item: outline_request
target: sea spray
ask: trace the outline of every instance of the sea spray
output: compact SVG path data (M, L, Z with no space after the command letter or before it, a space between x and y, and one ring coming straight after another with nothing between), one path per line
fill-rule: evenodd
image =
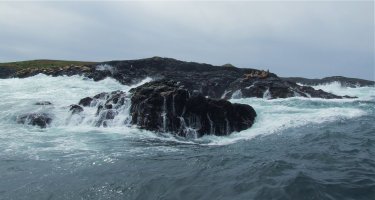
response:
M242 98L242 94L241 90L236 90L232 95L232 97L230 98L234 99L238 99Z
M263 99L272 99L272 96L270 91L268 87L267 89L264 93L263 95Z

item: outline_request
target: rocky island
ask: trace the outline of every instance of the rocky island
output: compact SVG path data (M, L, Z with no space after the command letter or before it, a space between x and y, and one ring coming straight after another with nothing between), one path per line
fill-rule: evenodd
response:
M232 98L253 97L270 99L294 97L309 97L330 99L355 98L348 96L339 96L307 86L297 84L295 79L279 77L275 74L268 71L246 68L238 68L228 64L221 66L191 62L186 62L169 58L154 57L146 59L102 62L98 63L92 62L71 62L67 61L61 62L46 61L39 64L27 63L23 65L19 63L0 64L0 78L10 78L14 77L23 78L33 76L40 73L55 76L64 76L81 75L97 81L110 77L125 85L135 84L148 77L152 78L152 81L130 90L129 94L119 91L98 94L92 97L86 97L76 104L70 106L71 115L79 114L87 107L96 107L98 119L94 126L107 126L120 112L127 105L129 110L129 118L124 123L135 125L139 128L159 132L165 132L184 137L200 137L204 135L227 135L250 128L253 124L257 115L254 109L249 105L232 103L226 100ZM20 123L24 123L45 128L54 119L46 113L29 113L21 116L16 120Z

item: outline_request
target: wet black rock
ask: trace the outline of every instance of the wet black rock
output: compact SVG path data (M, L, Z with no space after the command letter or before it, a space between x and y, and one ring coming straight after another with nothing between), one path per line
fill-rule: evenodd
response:
M155 80L162 79L172 80L178 82L191 93L196 92L200 93L204 96L212 98L222 98L226 99L234 97L247 97L285 98L297 96L306 97L329 98L344 98L324 91L319 91L307 86L301 86L292 81L287 81L268 71L246 68L237 68L232 65L216 66L206 64L191 62L185 62L169 58L154 57L146 59L121 61L112 61L99 64L101 65L112 66L111 73L107 72L104 77L102 71L96 73L101 73L100 78L110 76L125 84L135 82L147 77L151 77Z
M79 101L83 104L97 107L96 117L94 122L95 126L108 126L116 121L124 125L136 125L140 128L158 132L166 132L185 137L200 137L204 135L228 135L235 131L241 131L251 127L255 120L256 114L253 108L249 105L233 104L226 100L222 99L214 99L206 98L198 92L192 94L179 83L174 81L164 79L150 82L130 90L131 96L121 91L116 91L109 93L101 93L91 97L87 97Z
M27 113L29 114L24 114L17 117L17 123L25 124L29 125L38 126L41 128L45 128L52 122L52 118L49 114L45 113Z
M235 131L240 131L251 127L255 120L256 114L253 108L249 105L233 104L226 100L222 99L212 99L204 97L201 93L195 92L191 95L187 89L179 83L174 81L164 79L150 82L130 90L131 96L121 91L116 91L109 93L101 93L92 97L88 97L81 99L79 104L97 108L94 124L96 126L108 126L112 123L121 123L124 125L136 125L140 128L158 132L166 132L185 137L200 137L204 135L228 135Z
M180 83L168 80L160 80L147 83L129 91L134 94L131 99L131 106L130 113L132 117L131 123L137 125L141 128L153 131L162 132L168 132L185 137L200 137L204 135L227 135L235 131L240 131L251 127L255 120L256 114L253 108L249 105L233 104L228 101L221 99L217 100L204 97L201 93L197 92L196 94L190 95L188 90L183 87Z
M38 101L40 102L36 102L35 105L52 105L52 103L48 101Z
M84 106L85 107L90 106L92 101L93 101L93 98L89 97L84 97L86 98L81 99L78 104Z
M99 102L96 114L97 116L96 126L104 126L104 127L108 126L115 117L121 113L125 115L127 115L127 113L123 113L124 111L128 106L128 104L130 100L131 99L127 98L126 93L122 91L113 91L115 92L107 93L102 93L95 96L94 97L94 98L101 99L103 101ZM128 122L124 121L124 125Z
M70 105L70 109L68 110L70 110L72 114L78 114L84 111L84 109L80 106L75 104L71 104L73 105Z
M350 99L354 99L359 97L354 96L344 95L343 98Z
M107 93L107 92L100 93L92 97L87 97L80 100L79 104L85 106L90 106L97 107L96 115L95 126L104 126L104 127L108 126L115 117L121 113L126 114L128 113L123 113L126 108L130 106L130 98L126 96L126 93L122 91L115 91ZM126 122L123 123L126 124Z
M277 77L276 75L262 70L238 68L231 65L219 66L215 66L208 64L181 61L169 58L154 57L150 58L137 60L115 61L105 62L104 64L108 66L112 66L114 73L109 75L124 84L135 82L139 81L147 77L151 77L155 80L164 79L172 80L178 82L186 88L190 92L195 91L212 98L220 98L231 83L240 78L245 78L245 75L262 78ZM96 73L103 73L102 71Z
M10 77L14 74L15 74L17 70L15 68L11 67L0 66L0 77L1 79L5 78L9 78Z
M263 79L259 78L239 79L231 83L228 88L225 92L222 97L226 99L233 98L254 97L270 99L280 98L299 97L314 97L330 99L337 98L339 99L343 97L326 92L322 90L316 90L309 86L302 86L290 81L285 81L277 77L271 77Z
M363 79L351 78L340 76L333 76L331 77L327 77L320 79L311 79L299 77L289 77L281 78L284 80L291 81L299 83L306 85L313 85L328 84L334 82L338 82L344 87L361 87L370 86L374 87L375 85L375 81L365 80Z
M16 71L11 74L7 74L7 78L12 77L24 78L36 75L41 73L44 74L54 76L60 76L67 75L65 76L81 75L88 76L93 73L95 72L95 67L91 65L66 65L68 66L58 67L40 68L36 67L32 67L22 68Z

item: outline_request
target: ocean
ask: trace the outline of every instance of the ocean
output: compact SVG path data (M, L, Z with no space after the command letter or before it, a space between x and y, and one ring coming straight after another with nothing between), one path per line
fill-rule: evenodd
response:
M297 199L338 199L375 200L375 87L346 88L336 82L313 87L339 95L357 96L357 99L340 99L332 100L296 97L285 99L240 98L229 100L232 102L248 104L254 107L258 116L252 128L226 136L207 136L196 139L187 139L174 137L168 134L157 134L124 124L129 112L127 108L107 127L95 127L95 108L87 108L82 114L72 116L69 111L69 105L78 103L80 99L100 93L118 90L127 91L134 86L125 86L110 78L98 82L79 76L67 76L51 77L42 74L24 79L0 79L0 195L0 199L148 199L231 199ZM44 112L53 115L54 120L50 126L45 129L16 123L17 116L30 112ZM34 105L39 101L50 101L52 105ZM143 82L151 81L147 78Z

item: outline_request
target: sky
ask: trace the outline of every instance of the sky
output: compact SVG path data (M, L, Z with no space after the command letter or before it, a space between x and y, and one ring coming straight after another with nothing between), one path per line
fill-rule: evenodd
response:
M175 58L180 60L221 65L228 63L241 67L267 69L281 76L299 76L311 78L318 78L335 75L339 75L374 80L375 75L374 24L374 1L282 1L198 2L194 1L178 2L151 2L147 1L127 2L86 2L8 2L0 1L0 62L4 62L37 59L54 59L96 61L121 60L145 58L155 56Z

